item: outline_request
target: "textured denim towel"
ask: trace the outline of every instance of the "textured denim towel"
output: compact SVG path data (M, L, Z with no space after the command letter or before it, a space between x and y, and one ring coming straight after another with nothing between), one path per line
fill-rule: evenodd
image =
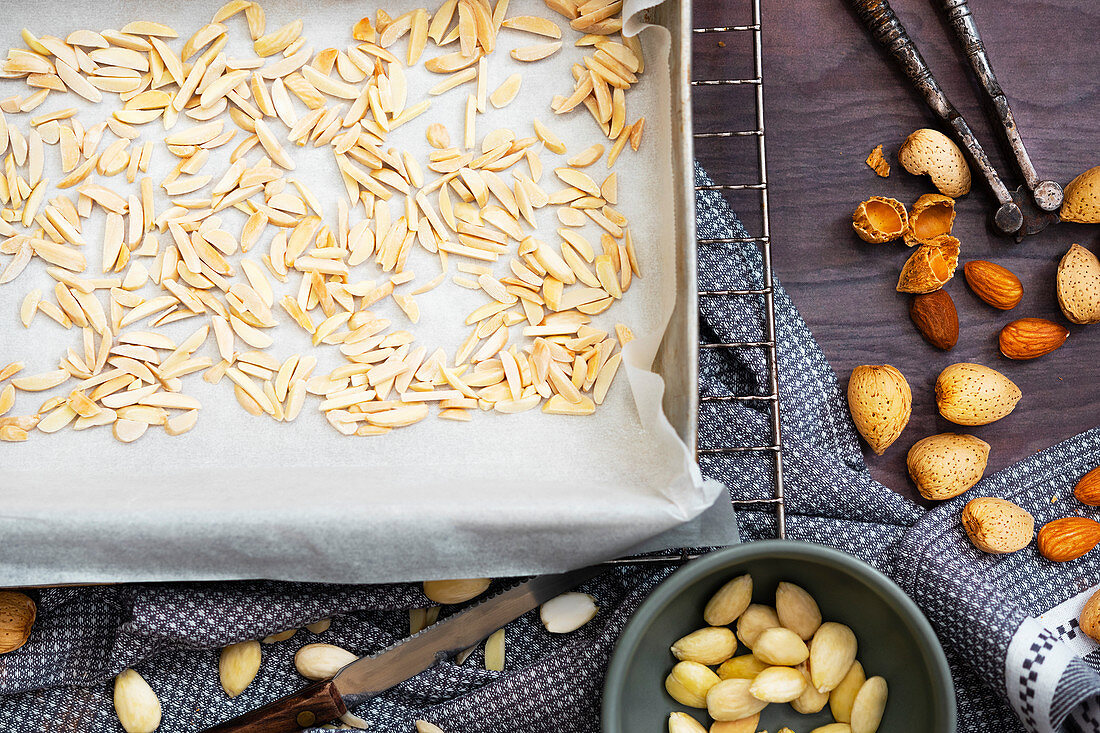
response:
M776 300L790 537L840 547L888 573L918 602L938 632L952 666L958 697L961 732L1002 733L1017 731L1100 731L1100 648L1077 630L1075 619L1082 604L1100 580L1100 563L1092 556L1054 567L1029 549L1005 558L985 555L971 547L957 519L963 502L975 495L1004 496L1029 509L1040 524L1065 513L1067 502L1050 503L1052 493L1066 497L1079 476L1100 462L1100 430L1081 435L988 478L965 496L925 511L870 479L835 376L786 294L777 287ZM0 732L67 731L114 733L120 730L111 707L111 679L119 670L134 665L150 682L164 704L163 733L193 732L300 688L291 660L297 647L320 640L369 654L407 633L407 609L429 605L417 585L331 586L266 582L237 583L139 585L41 591L39 619L29 644L0 661ZM582 588L596 596L602 610L593 622L574 634L551 638L532 612L507 627L507 671L485 672L479 652L460 667L445 662L356 711L384 733L410 733L415 717L433 721L449 733L503 732L592 733L598 730L599 690L608 656L629 615L670 570L613 570ZM317 637L303 629L289 641L266 646L259 678L236 700L227 700L216 678L218 647L334 616L330 630ZM706 289L759 287L760 261L756 245L710 245L700 250L700 286ZM766 416L751 404L707 403L701 416L701 447L768 439ZM703 350L702 390L716 392L766 390L763 353ZM750 339L761 332L759 303L744 299L704 303L703 341ZM752 496L771 495L768 458L753 453L706 460L703 471ZM704 193L698 202L699 237L744 237L744 230L719 195ZM771 513L741 512L741 532L746 540L775 536Z

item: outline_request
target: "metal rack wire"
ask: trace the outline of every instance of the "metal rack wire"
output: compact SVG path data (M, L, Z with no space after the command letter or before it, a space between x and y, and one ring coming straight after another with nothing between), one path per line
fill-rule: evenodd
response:
M700 308L705 300L757 297L763 300L763 339L700 344L700 350L761 349L765 355L767 366L765 394L700 394L700 403L734 402L766 405L769 439L767 445L727 445L695 449L698 461L741 453L766 453L771 460L774 492L771 498L731 499L734 507L774 507L776 514L776 534L781 539L786 537L786 513L784 491L776 331L769 217L769 194L767 173L762 46L761 0L746 0L751 6L752 22L748 24L693 28L694 35L749 33L752 39L753 70L751 78L692 79L691 87L750 86L754 90L754 129L696 132L693 136L697 143L733 138L754 138L760 179L748 182L721 182L695 187L695 191L749 191L757 193L760 210L760 229L758 235L727 238L697 238L699 245L756 245L760 248L762 267L760 289L699 290ZM677 565L700 556L683 548L678 554L646 555L604 561L604 566Z
M762 263L762 287L758 289L732 290L700 290L699 300L723 298L762 297L764 306L764 339L757 341L737 341L725 343L702 344L700 348L729 350L756 348L764 351L767 362L767 392L762 395L729 394L721 395L701 395L700 402L738 402L767 404L771 442L764 446L727 445L697 449L697 458L704 461L707 457L749 452L767 452L772 459L774 496L768 499L733 499L734 506L758 507L770 505L775 507L778 538L786 538L786 517L784 491L774 298L769 217L769 194L767 172L762 45L762 25L761 0L751 0L752 20L751 24L694 28L695 35L751 33L753 53L753 74L751 78L692 79L692 87L719 86L752 86L754 93L755 129L694 133L695 140L702 145L708 140L741 137L755 138L760 179L752 182L717 182L712 185L696 186L696 191L756 191L759 197L760 213L760 230L758 235L734 238L699 238L698 244L755 244L760 248Z

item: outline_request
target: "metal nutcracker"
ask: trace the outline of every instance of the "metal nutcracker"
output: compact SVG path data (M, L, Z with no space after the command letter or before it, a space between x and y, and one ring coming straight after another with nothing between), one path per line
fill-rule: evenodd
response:
M949 125L988 183L1000 205L993 216L994 227L1001 233L1016 237L1017 242L1059 220L1057 213L1064 197L1061 184L1051 180L1041 180L1026 150L1007 99L997 81L967 0L936 0L959 39L984 90L989 97L1001 128L1014 154L1025 184L1011 191L998 174L967 122L947 98L916 46L886 0L850 0L858 16L876 39L894 58L933 111Z

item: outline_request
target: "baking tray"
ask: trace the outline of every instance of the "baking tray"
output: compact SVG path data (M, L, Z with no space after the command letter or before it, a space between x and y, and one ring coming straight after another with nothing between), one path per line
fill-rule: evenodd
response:
M676 303L653 368L665 380L664 407L670 423L686 445L694 449L697 439L698 383L698 316L696 300L694 206L690 96L691 7L688 2L669 2L648 11L647 21L665 26L671 35L670 72L670 106L673 134L671 149L674 192L672 214L675 223ZM70 546L83 543L88 551L76 556L64 582L101 582L105 565L100 536L108 546L113 532L140 532L141 512L123 519L106 518L97 537L76 535L65 538ZM189 580L273 576L269 573L226 573L217 550L198 544L166 547L164 552L187 558L187 570L178 577L152 577L147 579ZM665 534L644 548L724 544L730 541L729 522L715 520L713 516L708 521L696 521ZM266 553L285 558L285 545L300 546L307 555L312 544L326 541L308 522L300 532L290 531L282 537L269 537L248 547L232 548L246 568L254 564L250 561ZM481 565L468 570L492 576L550 568L511 567L503 558L508 550L500 546L499 537L485 537ZM58 531L65 532L66 518L59 518L48 532L25 532L10 547L15 556L27 555L37 547L49 550ZM309 517L307 496L303 506L258 507L270 512L275 526L286 526L289 518ZM332 580L359 578L351 562ZM122 567L137 561L125 554L125 547L114 547L115 553ZM194 520L194 514L180 516L178 527ZM360 579L367 581L381 580L367 572ZM145 516L156 515L156 507L144 508ZM95 511L95 507L74 508L74 512ZM448 557L445 547L438 550L441 561ZM404 508L386 506L385 511L400 512ZM728 503L720 518L730 518ZM441 574L447 575L446 562L440 562ZM631 522L629 510L624 512L623 522ZM202 571L204 564L213 568L209 573ZM232 524L234 517L224 517L225 523ZM409 507L407 511L421 511L422 507ZM25 574L18 582L26 584Z

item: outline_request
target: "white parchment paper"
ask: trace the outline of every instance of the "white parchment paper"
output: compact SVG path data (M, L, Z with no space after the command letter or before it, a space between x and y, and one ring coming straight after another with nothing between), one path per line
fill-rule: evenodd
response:
M628 148L618 160L619 210L628 215L643 274L623 300L593 320L601 328L627 323L639 337L624 352L625 363L603 406L590 418L479 413L469 425L434 419L378 437L344 438L327 425L312 397L296 423L280 423L246 414L233 398L231 383L209 385L197 374L185 378L184 391L203 402L197 428L172 439L157 428L130 446L115 442L108 428L33 435L29 443L0 445L1 542L0 584L255 578L348 582L375 582L554 571L619 554L702 513L723 490L719 484L703 481L689 451L660 410L664 380L649 370L675 301L676 227L670 204L679 174L671 170L672 131L667 29L651 26L642 32L648 68L627 98L628 121L647 116L644 145L636 154ZM509 13L551 16L564 30L564 49L534 66L513 61L506 51L544 39L504 29L489 60L490 92L513 72L524 74L520 96L508 107L478 115L478 140L500 126L531 136L533 116L545 121L575 152L604 139L585 109L557 117L548 109L552 95L572 92L570 68L586 50L573 47L577 34L536 0L513 0ZM92 5L26 0L0 33L0 47L21 47L19 27L63 38L76 28L118 28L135 18L168 23L180 32L175 49L222 5L219 0L156 4L117 0ZM18 323L18 304L32 286L51 294L53 283L38 259L16 281L0 288L0 364L22 359L29 374L53 369L68 346L82 352L80 329L66 331L40 314L28 331ZM389 300L371 309L416 334L418 344L453 351L467 334L463 316L486 301L484 294L454 286L455 256L445 284L417 298L423 319L413 327ZM266 2L268 31L301 17L313 49L349 45L351 24L375 7L353 2ZM469 84L432 99L431 111L391 134L387 145L411 152L424 165L429 151L423 132L429 122L443 122L458 145ZM328 224L335 229L337 198L344 195L329 148L292 150L299 176L322 198ZM71 94L53 94L39 110L8 118L27 132L31 115L76 105L87 128L119 106L114 94L93 108ZM311 348L299 329L280 310L272 354L280 359ZM85 225L90 278L98 276L103 217L97 212ZM438 259L417 250L408 261L417 278L403 290L409 292L439 273ZM675 537L679 544L708 544L728 537L721 520ZM243 15L230 19L229 56L252 57ZM442 78L421 68L408 70L410 106ZM543 150L543 185L549 192L561 187L551 172L565 160ZM554 207L544 208L536 237L555 242ZM158 183L175 160L160 146L149 175ZM204 171L219 179L235 141L212 156ZM180 340L206 321L196 318L159 329ZM46 396L21 394L13 414L34 411ZM334 347L321 347L319 372L342 362ZM60 179L57 147L47 147L47 177ZM384 279L370 262L357 269L352 279ZM0 96L29 93L22 82L3 81ZM222 226L238 233L244 218L231 211ZM129 189L121 175L100 182L119 192ZM395 16L415 4L391 1L383 6ZM160 142L164 132L155 122L142 137ZM600 181L607 172L603 159L588 170ZM593 224L581 232L598 246L599 231ZM272 229L249 256L265 252ZM507 255L495 266L498 276L507 272ZM402 199L396 196L390 210L399 217ZM212 338L201 353L217 357ZM275 298L298 287L295 277ZM425 58L442 53L430 42ZM196 123L182 116L176 130ZM403 56L405 40L390 49ZM169 204L159 195L158 213Z

